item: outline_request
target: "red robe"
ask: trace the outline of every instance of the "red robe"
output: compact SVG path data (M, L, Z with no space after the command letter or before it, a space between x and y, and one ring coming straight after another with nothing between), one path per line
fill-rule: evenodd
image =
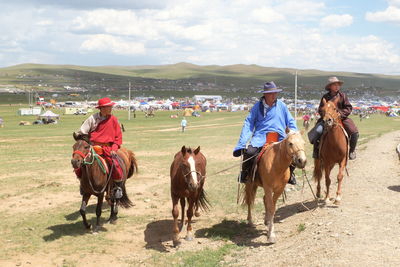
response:
M122 134L120 126L118 121L116 117L111 114L108 118L99 123L95 130L90 133L90 141L95 144L100 143L105 145L101 145L103 152L102 156L107 162L109 166L110 171L113 163L114 165L112 172L112 176L113 180L117 181L121 181L124 177L123 172L118 160L111 155L111 151L117 151L120 147L122 143ZM81 177L81 168L75 170L75 172L78 177Z

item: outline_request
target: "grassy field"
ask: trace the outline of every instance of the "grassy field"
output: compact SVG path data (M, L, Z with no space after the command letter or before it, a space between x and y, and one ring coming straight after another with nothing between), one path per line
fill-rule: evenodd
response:
M121 210L118 225L106 225L98 235L92 235L84 230L79 212L80 200L78 180L74 176L70 162L73 142L72 134L87 116L62 115L59 124L53 125L17 126L20 120L33 121L35 117L20 117L16 115L19 106L4 106L0 107L0 116L5 120L5 127L0 129L0 148L1 152L0 179L1 220L0 227L0 262L26 265L26 261L43 263L43 265L76 266L111 263L119 265L162 265L213 266L222 265L225 257L233 257L242 247L240 242L233 242L237 236L249 230L244 226L245 212L235 204L237 185L235 181L239 166L218 175L212 174L238 162L232 155L232 150L237 141L246 112L228 113L202 113L200 118L189 117L187 133L181 133L179 127L180 119L170 119L170 115L177 112L157 112L155 118L145 118L142 112L128 122L126 112L114 111L124 127L124 146L135 151L139 164L139 174L128 181L128 192L136 206L129 210ZM209 214L202 215L194 225L197 238L209 240L207 245L195 243L188 248L168 253L161 241L169 235L171 223L169 188L169 166L174 155L184 145L195 147L199 146L208 159L206 189L213 206ZM361 133L361 144L384 133L399 128L399 119L376 115L361 122L354 117ZM94 199L92 199L88 211L89 220L94 221ZM107 219L110 209L105 205L102 218ZM260 214L264 207L257 201L256 212ZM307 144L307 155L311 160L311 146ZM307 169L311 172L312 164L310 160ZM61 115L61 110L53 110Z

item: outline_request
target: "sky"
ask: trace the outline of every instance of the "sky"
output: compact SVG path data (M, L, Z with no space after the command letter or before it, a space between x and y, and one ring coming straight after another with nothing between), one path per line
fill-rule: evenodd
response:
M157 1L153 0L29 0L1 0L0 5L0 68L23 63L67 64L91 66L110 65L158 65L185 62L201 65L255 64L268 67L346 71L366 73L400 74L400 0L262 0L210 0L206 1L176 0Z

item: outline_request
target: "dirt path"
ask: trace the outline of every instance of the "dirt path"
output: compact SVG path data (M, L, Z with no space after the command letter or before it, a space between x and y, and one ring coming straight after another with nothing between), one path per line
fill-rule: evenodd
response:
M399 233L400 213L400 163L395 149L400 140L400 131L396 131L373 140L359 148L357 160L349 162L350 177L345 177L342 203L340 207L331 206L319 207L313 211L297 212L301 209L300 205L295 204L282 207L278 212L278 217L284 218L283 222L275 224L279 242L270 246L264 245L265 239L258 237L261 242L253 246L249 246L240 253L238 258L226 260L229 264L243 266L366 266L400 266L400 237ZM261 223L263 216L259 213L257 229L264 231L265 227ZM307 187L307 199L312 199L310 191ZM296 195L288 202L296 203ZM299 224L303 224L305 229L301 231ZM309 207L316 206L312 203L307 203ZM337 183L333 183L335 192ZM338 171L334 171L335 176Z

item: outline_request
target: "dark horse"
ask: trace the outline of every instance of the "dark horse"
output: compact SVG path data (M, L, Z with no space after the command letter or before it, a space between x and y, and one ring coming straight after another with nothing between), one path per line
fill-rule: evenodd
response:
M191 222L194 209L196 217L200 216L199 209L200 208L204 211L209 210L209 204L203 187L206 176L206 158L200 151L200 147L199 147L193 151L189 148L183 146L179 152L175 154L170 170L171 184L171 195L173 207L172 210L172 214L174 219L173 228L173 242L174 246L178 246L180 244L179 235L182 229L184 223L185 199L186 198L189 206L187 212L187 233L186 240L190 241L193 240ZM178 218L179 214L178 201L180 201L182 213L180 227L178 224Z
M95 151L89 142L87 136L79 137L74 134L74 138L76 142L73 146L73 152L71 162L74 169L81 168L82 174L80 179L80 185L82 197L82 202L80 210L80 213L83 219L83 224L88 230L92 226L87 222L86 215L86 207L91 196L93 195L97 196L97 201L96 214L97 218L95 231L97 231L100 225L100 218L102 210L102 205L105 193L111 207L111 213L108 222L113 223L117 220L118 209L118 205L127 208L133 206L127 194L125 184L126 179L122 183L122 190L123 196L119 199L115 198L112 190L113 182L111 177L112 165L110 168L110 174L106 173L100 162L105 162ZM137 173L137 162L133 152L124 148L120 148L117 153L120 159L121 166L127 178L131 177L135 171Z

